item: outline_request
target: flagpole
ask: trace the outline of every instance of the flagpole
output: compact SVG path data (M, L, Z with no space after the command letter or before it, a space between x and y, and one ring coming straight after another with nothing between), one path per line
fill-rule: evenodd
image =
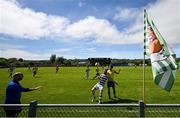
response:
M145 33L146 29L146 20L145 22L146 17L145 12L146 14L146 9L144 9L144 44L143 48L144 46L143 59L143 100L145 103L145 46L144 48L145 44L146 36L146 31Z

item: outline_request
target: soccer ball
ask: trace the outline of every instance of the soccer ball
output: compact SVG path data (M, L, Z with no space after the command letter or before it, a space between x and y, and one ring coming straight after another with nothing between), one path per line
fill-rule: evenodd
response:
M95 64L95 66L99 66L100 65L97 61Z

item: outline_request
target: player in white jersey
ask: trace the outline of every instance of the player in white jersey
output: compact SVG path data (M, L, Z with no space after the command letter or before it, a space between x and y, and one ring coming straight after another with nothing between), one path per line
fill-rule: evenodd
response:
M95 78L99 78L99 82L92 88L92 93L93 97L92 102L94 102L95 98L95 92L98 88L99 92L99 105L101 103L103 90L105 84L107 79L110 79L110 76L107 75L107 68L104 72L104 74L102 74Z

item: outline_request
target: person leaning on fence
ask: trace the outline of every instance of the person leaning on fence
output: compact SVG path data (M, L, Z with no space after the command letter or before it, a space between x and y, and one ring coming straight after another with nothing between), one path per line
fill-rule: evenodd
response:
M21 94L22 92L26 92L36 90L40 88L40 85L39 87L31 88L25 88L20 85L19 81L23 80L23 76L24 77L22 73L21 72L17 72L13 75L13 79L11 80L10 81L7 86L6 89L6 93L5 104L21 104L20 98L21 100ZM5 108L4 106L5 113L6 111L6 116L9 117L16 117L21 111L22 110L21 107L15 106L17 107L10 107L6 106Z

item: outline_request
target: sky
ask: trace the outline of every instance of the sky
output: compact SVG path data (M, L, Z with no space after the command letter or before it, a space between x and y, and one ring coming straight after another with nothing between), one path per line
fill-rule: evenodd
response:
M163 36L167 41L171 49L176 53L177 57L180 57L180 0L103 0L0 0L0 57L9 58L15 57L16 58L22 58L26 60L40 60L49 59L52 53L60 57L62 56L68 59L76 59L74 58L86 59L90 57L102 57L124 59L139 59L143 58L143 10L146 9L148 13Z

